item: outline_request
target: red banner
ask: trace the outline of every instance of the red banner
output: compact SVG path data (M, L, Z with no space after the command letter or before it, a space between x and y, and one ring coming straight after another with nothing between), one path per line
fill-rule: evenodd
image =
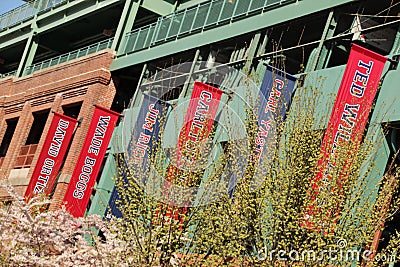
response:
M25 194L26 201L28 201L34 196L38 194L44 194L47 196L51 194L57 177L74 131L77 121L74 119L58 113L54 113L52 121L42 148Z
M338 160L346 160L337 158L337 151L343 148L348 148L350 144L352 149L356 150L362 139L363 134L378 87L383 69L387 58L366 49L360 46L353 44L345 71L322 143L321 151L322 157L318 162L317 173L312 185L311 202L312 203L307 212L305 225L313 227L309 220L320 208L324 204L324 199L318 199L318 195L324 190L331 192L342 188L342 182L346 180L345 170L335 170ZM336 185L331 185L332 175L338 173L340 177L336 179ZM328 215L332 218L332 212L325 211ZM349 169L349 164L344 164L344 168ZM321 221L321 226L325 223Z
M187 164L193 164L198 155L200 144L209 136L218 108L221 96L223 91L209 85L199 82L195 82L188 109L185 117L184 124L179 136L177 153L178 165Z
M191 175L191 170L196 168L187 168L188 166L193 167L196 165L196 161L201 153L201 147L208 138L217 113L220 101L223 91L220 90L212 86L199 82L195 82L188 109L185 118L183 127L181 130L178 141L178 148L176 154L176 161L169 164L166 178L168 182L165 186L165 189L169 187L169 183L177 183L181 186L193 186L192 183L196 183ZM178 213L176 209L173 211L169 210L166 215L167 217L171 217L171 213L175 213L175 219L178 219ZM186 207L179 213L185 214L187 209Z
M82 217L85 211L100 169L110 140L117 121L120 114L102 107L96 105L83 147L81 151L66 193L64 197L64 202L68 211L75 217Z

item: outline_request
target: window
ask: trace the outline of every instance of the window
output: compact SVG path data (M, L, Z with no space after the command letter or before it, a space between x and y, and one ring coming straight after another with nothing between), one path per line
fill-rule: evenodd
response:
M66 105L62 107L64 115L77 119L79 119L78 118L82 104L82 102L76 102L78 103L69 104L71 105Z
M49 114L50 110L45 110L33 114L34 118L33 124L32 125L25 145L27 145L38 144L39 142Z
M12 118L14 119L6 120L7 128L0 146L0 157L5 157L7 152L13 136L18 122L18 118Z

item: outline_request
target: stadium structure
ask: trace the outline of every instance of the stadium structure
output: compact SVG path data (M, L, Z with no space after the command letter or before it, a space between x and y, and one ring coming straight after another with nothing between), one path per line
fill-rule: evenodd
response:
M117 174L115 155L128 148L115 147L116 140L128 140L136 118L140 112L140 105L145 91L157 90L157 75L172 66L187 65L187 71L170 74L166 79L176 82L162 100L171 103L189 99L195 81L200 80L205 70L225 66L247 73L265 74L265 64L283 59L285 71L297 77L298 88L316 81L324 81L318 88L323 98L318 107L328 117L321 122L320 129L325 129L334 101L331 96L337 94L353 42L388 58L384 66L379 92L375 98L374 111L369 118L365 139L376 143L374 149L378 156L371 177L381 177L400 148L400 105L398 60L400 56L400 2L391 0L206 0L35 0L0 15L0 163L3 179L7 179L21 195L25 194L56 112L78 120L79 126L75 129L50 195L53 201L49 209L57 209L64 199L82 148L87 137L95 107L100 106L121 114L102 163L101 169L95 180L89 201L82 212L86 214L104 214L114 187L113 177ZM389 232L398 227L398 217L385 227ZM221 83L237 78L223 74L219 78ZM0 194L1 200L9 201L8 193L3 190ZM132 123L121 123L129 117ZM301 89L295 92L301 95Z

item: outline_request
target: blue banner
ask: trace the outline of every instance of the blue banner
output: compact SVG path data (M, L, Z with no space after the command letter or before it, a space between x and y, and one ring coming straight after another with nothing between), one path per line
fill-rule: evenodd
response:
M255 141L255 146L253 152L253 162L257 165L261 165L266 157L267 146L277 142L277 138L276 133L278 124L284 121L286 113L290 106L293 92L296 81L295 77L271 66L267 66L267 68L261 86L259 94L259 101L257 121L258 129Z
M256 107L257 113L257 124L258 128L256 136L250 152L250 163L259 168L263 168L267 164L266 159L272 159L275 152L274 148L277 148L277 125L284 121L288 109L291 103L296 81L296 77L293 76L271 66L267 65L267 69L262 82L259 93L258 107ZM232 197L238 178L243 176L245 171L245 166L243 166L240 171L235 173L231 178L228 187L228 194Z
M118 174L123 176L124 183L128 185L127 176L128 171L133 176L139 179L142 184L145 184L148 171L149 164L151 160L151 156L155 148L155 144L157 143L161 126L161 125L170 105L157 98L145 95L135 124L133 128L132 136L127 148L127 152L124 156L124 159L119 161L120 170ZM117 186L114 186L105 215L111 214L118 218L122 217L122 212L118 209L116 201L120 199L117 188Z

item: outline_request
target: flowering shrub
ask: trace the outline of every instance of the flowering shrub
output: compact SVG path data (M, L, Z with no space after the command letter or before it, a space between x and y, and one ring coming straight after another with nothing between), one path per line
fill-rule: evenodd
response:
M43 201L38 197L34 198L27 203L21 197L16 194L11 186L5 186L7 190L13 199L11 206L3 206L0 210L0 260L2 266L129 266L129 258L125 253L126 243L116 237L112 223L106 223L98 216L90 216L86 218L75 218L63 208L59 210L39 212L50 201ZM101 235L96 234L100 231Z

